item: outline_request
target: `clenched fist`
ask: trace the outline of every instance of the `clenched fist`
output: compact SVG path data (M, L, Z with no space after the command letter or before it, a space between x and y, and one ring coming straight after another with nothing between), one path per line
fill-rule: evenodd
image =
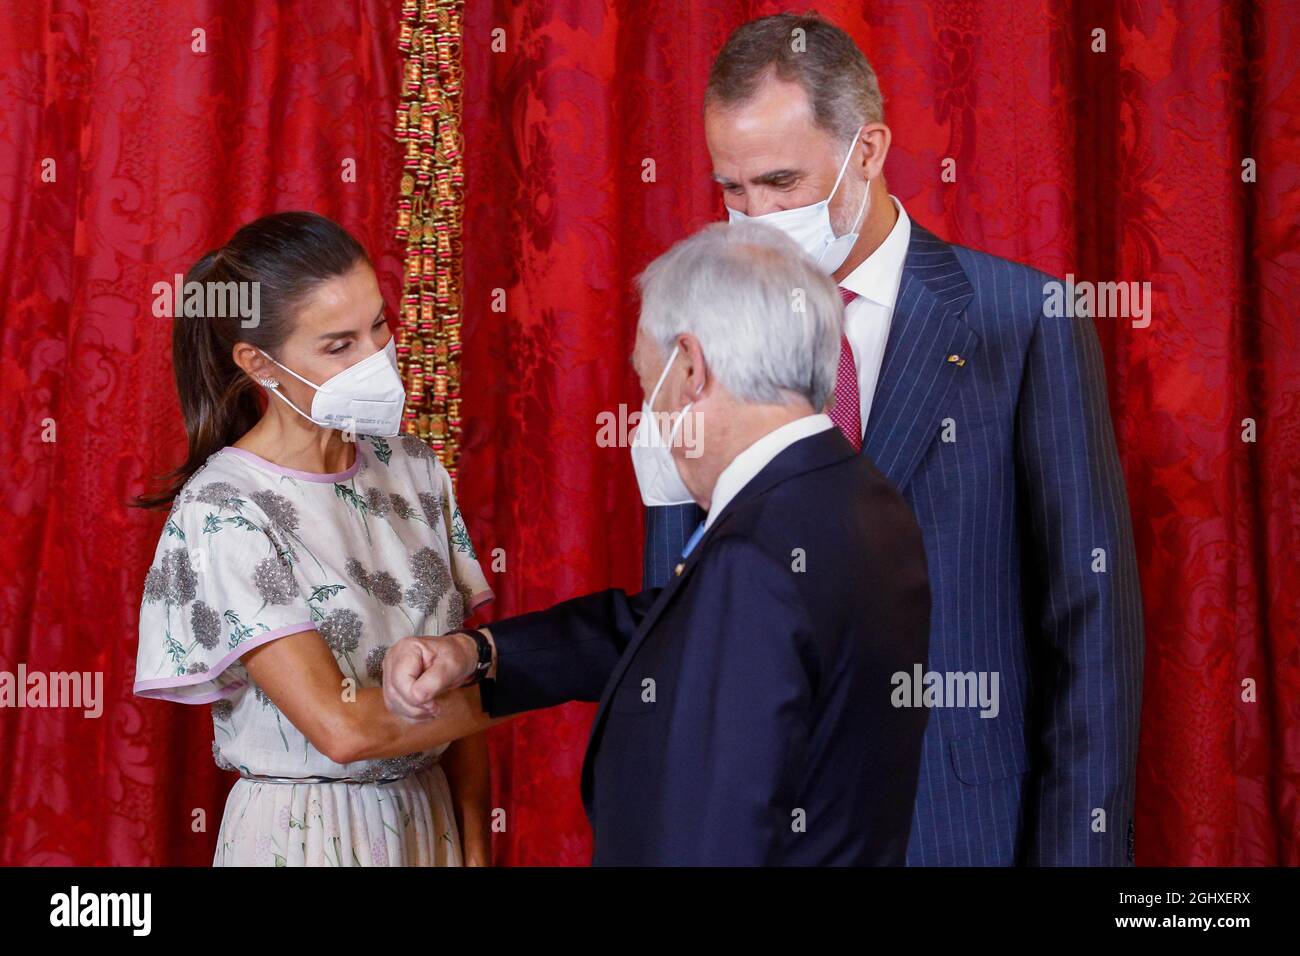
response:
M393 714L415 720L431 719L438 716L440 709L436 701L438 696L463 684L474 672L478 658L477 648L473 639L465 634L458 633L444 636L412 636L403 638L391 647L385 656L383 666L383 692L386 706Z

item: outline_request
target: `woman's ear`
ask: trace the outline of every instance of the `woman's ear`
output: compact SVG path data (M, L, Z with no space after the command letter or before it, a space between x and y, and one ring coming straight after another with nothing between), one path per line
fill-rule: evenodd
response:
M248 343L240 342L235 344L232 351L232 359L236 365L254 380L265 386L269 386L279 384L275 376L276 366L266 358L258 348Z

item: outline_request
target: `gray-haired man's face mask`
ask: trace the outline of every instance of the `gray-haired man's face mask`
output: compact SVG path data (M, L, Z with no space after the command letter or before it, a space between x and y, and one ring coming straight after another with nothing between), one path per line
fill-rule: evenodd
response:
M694 499L681 478L676 461L671 450L686 416L694 403L690 402L678 413L666 441L658 427L653 410L654 403L680 348L675 345L650 396L643 404L640 418L630 449L634 469L644 504L649 507L693 503Z

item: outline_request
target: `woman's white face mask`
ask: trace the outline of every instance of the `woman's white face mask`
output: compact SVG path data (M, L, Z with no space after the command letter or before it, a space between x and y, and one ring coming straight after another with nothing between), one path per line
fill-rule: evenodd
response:
M829 209L830 202L843 178L858 141L856 133L827 197L819 202L796 208L777 211L753 217L728 207L729 222L755 221L774 226L789 235L828 275L834 273L846 260L858 238L859 230L869 208L870 182L865 185L863 199L850 231L837 237L832 227Z
M265 387L305 418L321 427L355 431L360 434L394 438L399 433L404 407L405 391L398 369L394 339L390 340L384 348L331 377L318 385L304 378L263 351L258 349L267 359L315 390L310 415L301 409L280 392L278 384L268 384L269 380L261 382Z

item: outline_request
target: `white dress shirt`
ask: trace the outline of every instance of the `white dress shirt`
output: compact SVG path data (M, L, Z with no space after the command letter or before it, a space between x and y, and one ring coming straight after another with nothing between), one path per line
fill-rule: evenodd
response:
M706 530L730 501L774 458L794 442L833 427L831 419L826 414L816 413L794 420L776 428L739 453L721 472L715 484L705 525Z
M868 421L875 389L877 385L910 239L910 220L900 202L891 195L898 214L897 221L881 245L839 284L859 295L845 309L845 334L850 344L857 370L861 407L861 422L865 432Z

